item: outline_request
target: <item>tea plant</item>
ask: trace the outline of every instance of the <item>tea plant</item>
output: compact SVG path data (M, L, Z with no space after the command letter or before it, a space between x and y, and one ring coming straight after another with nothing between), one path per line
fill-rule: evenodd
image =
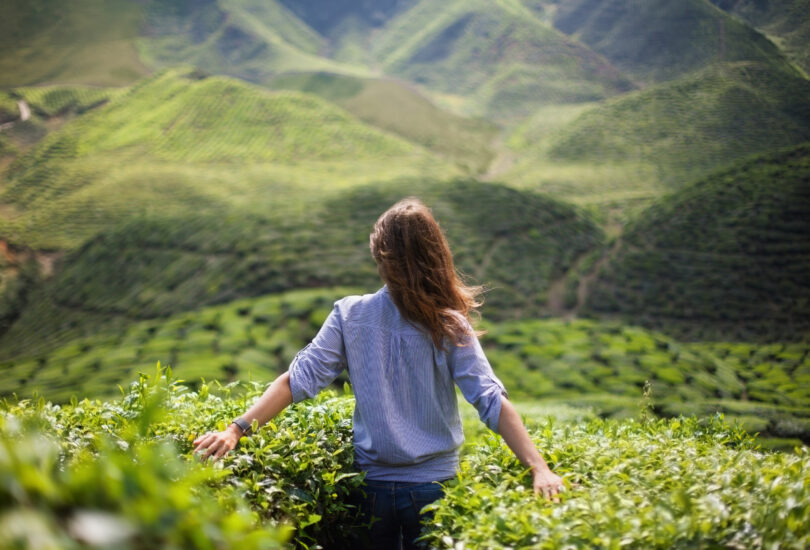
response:
M150 541L168 545L177 539L179 547L209 548L195 539L212 541L210 547L254 548L240 539L259 522L266 527L256 531L256 544L283 540L292 525L298 545L328 547L348 538L357 524L355 508L346 503L348 495L362 484L363 476L352 468L353 454L350 416L354 401L327 392L308 404L293 406L250 438L244 438L216 469L195 467L190 443L199 432L222 429L263 391L258 382L214 388L204 385L195 393L171 378L170 370L142 376L130 386L119 400L107 402L83 400L60 406L38 399L4 404L0 410L0 436L9 454L0 467L1 489L14 496L9 514L27 513L23 509L33 497L17 497L17 478L28 479L26 460L40 469L31 491L46 491L49 484L56 484L65 497L41 501L45 516L64 513L63 499L82 509L95 506L118 513L132 535L134 547L150 547ZM179 500L172 512L179 525L175 526L163 516L142 510L150 500L155 508L163 506L161 490ZM45 447L47 460L37 462L34 455L12 453L41 446ZM207 501L196 520L182 519L183 514L191 513L201 498ZM233 509L233 517L217 512L215 503L227 510ZM86 493L79 491L85 484L100 489ZM129 504L130 492L143 504ZM206 517L205 506L215 509ZM208 535L206 521L213 522ZM198 529L206 533L191 536Z
M567 489L558 504L536 498L531 491L530 476L498 438L487 434L464 457L457 479L447 485L444 499L428 506L436 515L422 536L432 547L445 548L716 548L805 548L810 542L810 456L805 448L797 454L764 454L756 450L744 433L729 428L719 416L708 422L685 418L644 423L596 419L578 425L556 425L550 421L533 431L533 437L554 470L565 477Z

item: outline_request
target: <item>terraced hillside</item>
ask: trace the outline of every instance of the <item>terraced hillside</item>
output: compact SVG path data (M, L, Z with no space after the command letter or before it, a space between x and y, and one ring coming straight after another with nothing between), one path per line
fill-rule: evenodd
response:
M552 160L569 163L646 165L659 183L676 188L719 167L760 151L800 144L810 139L810 81L763 65L746 63L718 65L675 81L623 96L582 114L553 137L547 154Z
M180 63L189 63L212 73L229 75L262 84L279 72L294 70L342 72L352 74L370 74L370 70L362 65L336 62L324 55L329 43L328 39L302 21L281 2L274 0L202 0L191 2L183 0L145 2L141 36L137 42L139 52L149 67L160 68L175 66Z
M628 228L617 250L599 275L587 302L588 309L595 314L612 314L702 339L727 338L747 340L807 339L810 334L810 226L810 146L806 145L794 149L750 159L686 188L659 202Z
M140 4L123 0L79 0L68 3L57 0L12 0L3 3L0 12L0 89L46 82L66 84L88 84L110 86L128 84L148 74L149 70L141 60L134 42L139 33L142 15Z
M366 123L396 134L456 163L467 173L477 174L487 169L493 157L491 145L498 129L496 125L483 119L464 118L439 108L407 82L391 79L363 79L350 76L327 73L294 73L279 75L268 84L272 89L291 89L318 95L341 106Z
M100 230L119 222L125 216L147 212L173 215L238 208L253 212L296 207L296 197L305 202L314 187L323 193L342 186L423 174L439 177L455 174L456 170L421 147L362 123L344 110L314 96L290 92L271 92L227 77L209 77L189 69L175 69L146 80L104 106L74 120L52 134L9 168L0 203L8 214L0 224L0 234L15 243L46 249L74 247Z
M634 416L640 402L646 399L657 414L664 416L691 415L704 416L721 412L732 422L740 422L750 432L794 441L783 441L789 448L799 438L810 442L810 346L806 343L761 345L738 343L689 344L631 325L583 320L564 322L557 320L523 320L498 324L487 324L488 333L482 341L490 361L515 400L543 398L543 402L594 408L601 416ZM648 381L650 396L643 396Z
M368 250L368 235L377 217L395 201L415 193L430 205L448 233L460 270L492 289L487 295L487 315L493 318L512 318L544 311L551 282L560 277L579 256L602 244L602 232L587 218L569 206L529 192L519 192L503 186L466 181L445 182L408 180L389 184L377 184L348 191L293 215L287 208L281 214L247 215L240 211L191 213L181 217L135 217L91 240L64 258L57 273L45 284L34 287L16 323L0 339L2 358L30 352L112 325L123 326L135 320L161 318L175 313L240 298L303 288L349 285L373 290L380 282Z
M749 431L784 439L771 444L790 445L810 440L810 347L806 344L780 344L765 346L742 344L686 344L647 330L608 322L543 320L524 320L483 324L488 332L482 342L496 372L516 401L541 399L543 404L590 409L603 416L636 416L643 399L660 415L696 414L702 417L722 411L730 422L741 422ZM111 396L117 393L117 385L137 377L138 372L149 371L156 361L171 365L176 376L197 387L201 378L224 382L250 379L265 383L287 368L295 353L313 337L338 297L363 292L353 288L327 288L245 299L160 319L135 323L120 331L103 331L48 352L0 364L4 377L3 393L29 395L36 390L50 399L65 401L72 395ZM646 381L650 382L652 395L642 396ZM340 387L348 378L344 375L335 383Z
M554 17L554 25L559 29L574 36L610 60L623 70L643 80L659 81L674 78L706 67L716 62L750 61L789 71L789 65L776 46L751 28L713 7L707 0L586 0L572 0L560 3Z
M806 17L810 10L810 2L806 0L770 0L766 2L755 0L710 0L718 7L740 18L744 21L762 32L778 45L788 58L804 70L806 74L810 74L810 18Z
M539 105L582 102L602 99L630 89L634 86L606 60L533 17L532 12L517 2L492 3L480 1L458 1L440 3L424 1L391 22L372 45L375 56L388 73L408 79L435 91L456 96L469 96L465 106L472 112L506 119L527 114Z

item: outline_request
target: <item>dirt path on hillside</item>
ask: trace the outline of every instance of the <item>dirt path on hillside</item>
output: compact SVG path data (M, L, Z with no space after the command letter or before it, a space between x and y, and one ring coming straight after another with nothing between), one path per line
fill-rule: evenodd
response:
M20 112L20 119L15 121L8 122L0 125L0 131L13 127L16 123L27 121L31 115L31 111L29 105L23 100L18 100L17 105Z
M0 254L6 265L7 274L16 274L22 264L32 259L36 261L38 265L40 275L46 278L51 277L54 273L56 265L64 256L64 251L50 251L36 250L25 247L16 246L4 239L0 239Z
M574 314L578 313L584 305L589 293L589 288L597 278L601 268L614 258L620 247L621 243L621 239L617 239L609 251L600 258L594 265L590 272L585 275L580 279L577 291L577 304L574 311Z
M587 252L575 261L572 267L562 276L550 283L548 292L547 307L551 315L567 320L575 318L583 307L588 296L591 285L595 282L602 267L614 258L620 247L622 241L618 238L610 249L604 253L600 259L596 261L589 271L579 278L577 289L577 304L570 309L566 308L565 299L566 288L570 276L577 271L580 264L590 254Z
M511 169L517 158L517 154L506 147L505 143L506 135L502 130L493 140L490 144L490 148L494 155L485 171L479 174L478 179L485 181L493 181Z

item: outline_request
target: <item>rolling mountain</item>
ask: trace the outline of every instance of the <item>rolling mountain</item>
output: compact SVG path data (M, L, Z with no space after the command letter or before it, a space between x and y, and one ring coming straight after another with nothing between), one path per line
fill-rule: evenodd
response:
M214 211L235 207L250 211L296 208L294 196L305 200L314 185L322 191L348 184L378 181L417 174L452 175L457 171L419 146L365 124L338 107L315 96L292 92L273 92L226 77L207 77L195 70L177 68L146 80L107 104L71 121L10 166L0 202L8 213L1 225L3 235L12 242L38 248L70 248L126 216L142 212L163 213ZM291 192L279 201L279 191Z
M810 334L810 280L807 276L810 265L810 144L796 148L749 159L727 170L719 172L658 202L629 227L606 265L598 271L598 277L587 302L588 311L595 314L613 314L701 339L805 340Z
M550 282L560 277L578 257L602 244L602 231L578 210L543 196L498 185L470 181L406 180L360 187L321 197L296 211L290 207L262 212L195 203L196 210L177 211L174 215L131 215L63 257L55 274L43 284L35 284L28 290L24 308L16 312L19 319L0 338L3 358L43 348L45 344L95 332L241 298L298 289L342 285L373 289L380 281L368 251L368 234L376 218L393 203L408 195L419 195L432 207L452 243L459 270L493 289L487 295L487 317L499 319L544 312Z
M325 73L293 73L279 75L268 84L272 89L290 89L318 95L344 108L366 123L398 135L454 162L468 174L479 174L487 168L493 157L491 146L499 128L489 121L462 117L441 109L405 81L390 79L366 79L344 75Z
M0 89L47 82L54 83L90 84L104 86L128 84L148 74L149 70L139 56L135 41L139 34L142 17L141 4L124 0L79 0L67 3L57 0L12 0L0 6Z
M810 2L806 0L711 0L713 4L726 11L737 16L750 25L762 32L778 45L788 58L804 70L805 74L810 73L810 16Z
M466 0L440 3L424 1L391 21L372 43L374 55L387 72L415 82L437 92L471 98L467 107L474 113L506 118L525 115L538 105L591 101L605 98L630 89L634 86L606 60L533 17L532 12L516 2L492 3Z
M610 60L621 69L644 81L658 81L671 79L706 67L716 62L752 61L791 71L790 65L776 46L753 29L714 7L707 0L572 0L560 3L554 17L554 25L560 30L577 38Z
M671 187L681 186L715 168L764 150L801 144L810 138L810 81L761 64L742 62L714 66L680 79L623 96L584 113L561 131L555 139L549 153L552 158L567 161L577 160L595 164L617 162L648 164L657 172L657 180Z

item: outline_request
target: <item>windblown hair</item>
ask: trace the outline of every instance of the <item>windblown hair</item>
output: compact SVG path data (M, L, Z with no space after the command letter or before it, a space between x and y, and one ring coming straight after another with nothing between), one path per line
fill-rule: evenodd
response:
M398 202L379 217L370 236L371 253L378 266L378 271L386 284L393 300L404 317L423 326L430 334L437 348L443 349L448 341L453 345L460 345L466 337L476 335L471 330L470 317L481 304L479 298L483 290L481 286L467 286L455 269L451 251L442 230L430 211L421 201L415 198L407 198Z

